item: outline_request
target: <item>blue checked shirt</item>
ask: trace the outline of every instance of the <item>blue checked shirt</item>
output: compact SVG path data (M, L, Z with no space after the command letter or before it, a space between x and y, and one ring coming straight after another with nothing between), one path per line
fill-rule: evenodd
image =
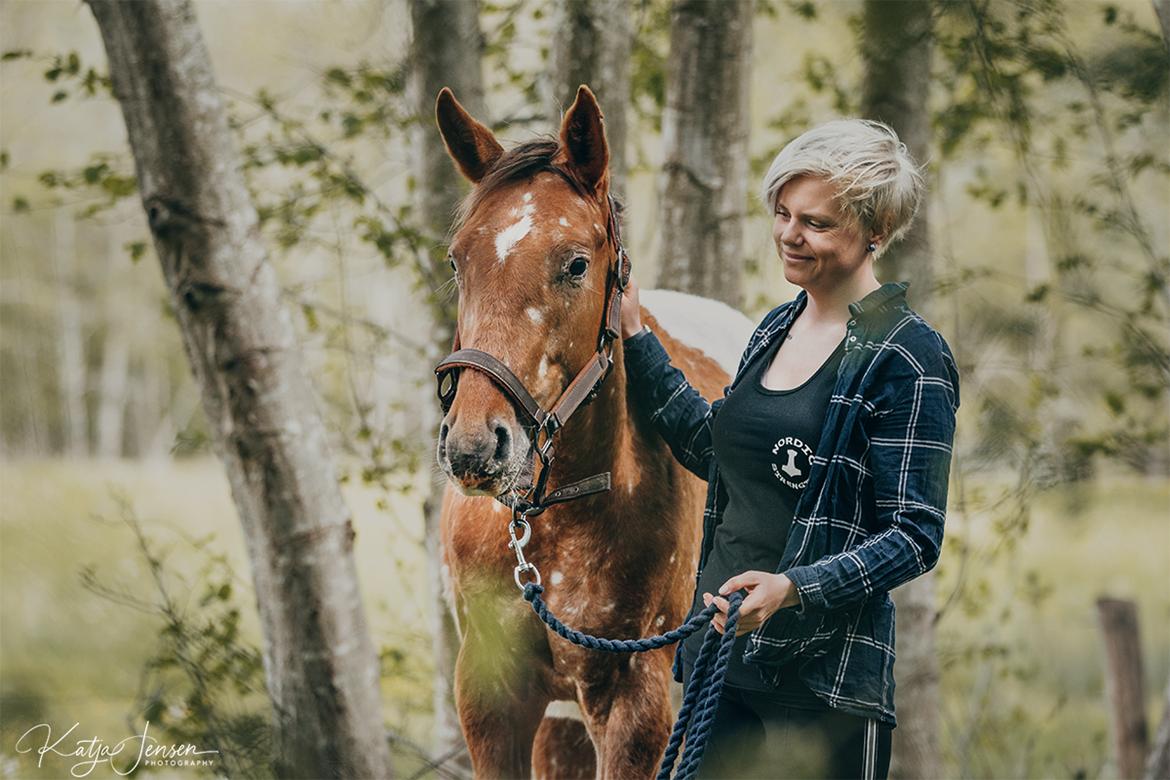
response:
M758 666L764 679L777 684L781 665L793 662L802 680L833 708L894 725L894 606L888 592L936 565L942 541L952 444L959 398L959 379L953 355L943 338L905 304L906 283L889 283L851 305L844 354L817 447L777 571L788 575L800 594L800 606L780 610L751 634L743 661ZM713 450L711 425L725 399L708 403L687 381L653 333L644 332L624 341L626 373L636 403L649 413L658 431L684 467L708 482L699 570L706 565L727 498ZM804 293L770 312L753 333L724 399L767 345L782 337L805 306Z

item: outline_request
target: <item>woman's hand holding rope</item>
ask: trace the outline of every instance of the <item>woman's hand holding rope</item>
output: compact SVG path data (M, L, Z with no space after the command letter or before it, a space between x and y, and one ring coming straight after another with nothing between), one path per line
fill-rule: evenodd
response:
M746 590L748 594L744 599L740 608L736 636L743 635L756 629L781 608L800 605L800 597L792 581L785 575L752 570L728 579L719 589L720 596L713 596L709 593L703 593L704 604L709 606L713 601L720 611L712 619L712 624L720 634L724 633L729 605L727 599L722 597L741 589Z

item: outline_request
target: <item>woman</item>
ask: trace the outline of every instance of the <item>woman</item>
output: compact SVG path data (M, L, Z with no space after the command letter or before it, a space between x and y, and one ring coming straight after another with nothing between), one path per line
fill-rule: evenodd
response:
M749 341L731 386L710 406L687 382L651 331L640 322L636 284L623 302L622 325L627 375L632 391L681 462L709 483L693 612L714 601L720 610L713 623L722 632L730 592L745 590L733 658L701 771L709 777L886 777L894 717L894 609L888 591L933 568L941 547L951 447L959 398L955 363L946 342L905 304L906 283L877 283L874 261L909 228L921 197L923 178L891 128L868 120L829 122L796 138L777 155L764 180L761 197L774 215L773 236L786 279L803 292L766 315ZM688 679L702 636L696 635L679 647L675 678Z

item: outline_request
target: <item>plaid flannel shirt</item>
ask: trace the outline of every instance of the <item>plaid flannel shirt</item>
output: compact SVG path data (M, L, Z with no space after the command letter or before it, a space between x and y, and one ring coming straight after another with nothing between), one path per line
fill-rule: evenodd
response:
M781 665L793 662L802 680L833 708L894 724L894 607L889 591L935 566L942 542L952 444L959 397L959 379L952 353L943 338L905 304L906 283L889 283L850 306L845 351L805 488L798 502L778 572L788 575L799 592L801 606L781 609L751 634L743 661L757 665L764 679L777 684ZM712 445L711 422L750 364L787 331L806 303L804 292L769 313L751 336L731 385L724 389L724 397L709 404L687 381L653 333L644 332L623 342L627 377L635 401L646 411L680 463L708 483L698 577L707 562L727 499Z

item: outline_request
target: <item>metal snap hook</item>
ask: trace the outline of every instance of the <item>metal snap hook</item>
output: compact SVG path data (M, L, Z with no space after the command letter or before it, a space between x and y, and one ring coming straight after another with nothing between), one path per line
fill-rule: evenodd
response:
M532 531L531 526L525 519L518 519L512 521L509 525L509 534L512 540L510 545L518 554L530 540ZM521 537L517 540L516 529L518 526L522 528Z
M523 581L521 578L522 573L526 572L530 572L533 578L532 582L537 585L541 585L542 581L540 573L533 563L525 562L518 565L514 568L514 581L518 588L523 591L528 583Z

